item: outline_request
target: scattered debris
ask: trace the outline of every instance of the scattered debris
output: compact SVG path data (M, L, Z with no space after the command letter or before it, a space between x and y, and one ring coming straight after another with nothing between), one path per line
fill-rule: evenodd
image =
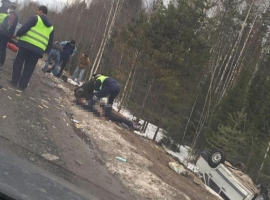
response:
M2 88L2 90L7 91L5 88Z
M39 99L40 101L48 104L48 102L42 99Z
M8 97L9 99L13 99L9 96Z
M184 166L175 162L169 162L169 167L177 173L183 175L185 175L186 177L187 173L187 172Z
M40 155L47 160L51 161L55 160L58 160L60 158L56 156L48 153Z
M35 102L36 100L34 98L30 97L30 99L34 100Z
M49 107L45 105L42 103L43 107L44 107L48 109Z
M17 90L15 91L21 93L23 91Z
M77 124L79 124L79 121L78 121L74 119L72 119L72 123L73 122Z
M77 160L74 160L77 164L81 166L82 164L83 163Z
M44 108L40 105L38 106L42 109Z
M31 156L29 160L32 162L34 162L36 160L32 157Z
M200 183L198 179L194 178L193 181L196 185L200 185Z
M43 119L49 121L50 123L50 120L44 117Z
M127 162L127 160L121 157L115 157L116 159L122 162Z
M84 125L82 124L75 124L75 127L79 129L84 127Z

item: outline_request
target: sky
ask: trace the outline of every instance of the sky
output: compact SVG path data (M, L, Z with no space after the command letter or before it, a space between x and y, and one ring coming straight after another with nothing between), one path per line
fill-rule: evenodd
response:
M41 4L47 5L47 4L51 5L56 3L57 2L67 2L71 0L34 0L32 1L36 1L40 3ZM166 5L169 1L170 0L163 0ZM24 0L19 0L19 2L22 2ZM15 0L10 0L13 1ZM91 0L87 0L89 1Z
M47 4L51 5L56 3L57 2L67 2L70 0L31 0L34 1L38 2L43 5L49 5ZM25 0L19 0L19 2L23 2ZM12 2L16 0L11 0Z

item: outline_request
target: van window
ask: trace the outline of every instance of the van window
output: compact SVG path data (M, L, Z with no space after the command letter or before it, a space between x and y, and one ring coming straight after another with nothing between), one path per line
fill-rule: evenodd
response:
M221 191L220 196L225 200L231 200L224 194L225 193Z
M209 180L209 184L210 188L214 190L215 192L219 194L220 190L220 189L216 183L210 178Z

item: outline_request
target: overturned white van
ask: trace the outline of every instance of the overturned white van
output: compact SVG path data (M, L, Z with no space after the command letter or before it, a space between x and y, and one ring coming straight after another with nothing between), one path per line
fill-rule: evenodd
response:
M262 187L259 187L255 185L247 174L245 174L236 168L232 166L229 162L226 162L224 153L218 150L212 153L208 151L202 151L196 163L199 169L199 172L205 184L211 188L225 200L269 200L268 195L268 190Z

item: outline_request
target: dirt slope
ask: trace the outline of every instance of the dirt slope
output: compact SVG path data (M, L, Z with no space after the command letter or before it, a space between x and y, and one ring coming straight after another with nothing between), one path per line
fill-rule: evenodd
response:
M36 69L29 86L23 93L16 92L7 82L10 76L12 64L9 60L0 73L0 84L5 85L4 90L0 90L0 97L1 101L0 108L0 143L11 151L28 160L76 184L103 199L178 199L183 200L188 199L195 200L206 199L213 200L217 198L204 189L203 184L198 185L193 182L194 177L191 173L186 177L177 174L169 168L168 162L174 161L163 149L151 141L144 139L132 132L119 127L112 122L99 120L90 113L73 104L72 86L50 75L44 75L41 71L42 60ZM60 158L49 162L40 156L45 153L49 153ZM82 123L82 127L78 130L70 119L74 118ZM126 164L115 159L116 155L127 159Z

